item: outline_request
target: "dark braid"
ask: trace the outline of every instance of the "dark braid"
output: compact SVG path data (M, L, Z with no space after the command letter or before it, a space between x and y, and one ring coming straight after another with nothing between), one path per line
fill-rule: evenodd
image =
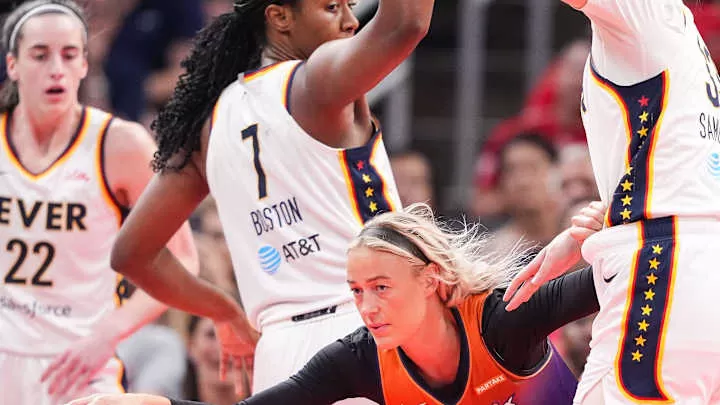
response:
M171 99L161 111L151 127L156 133L158 148L153 161L153 169L157 172L182 169L188 162L193 152L200 149L201 131L217 100L225 88L237 79L238 74L260 66L262 48L265 43L265 9L271 4L294 4L299 0L236 0L234 4L234 12L221 15L208 26L199 32L194 41L194 47L189 56L182 63L185 72L180 76ZM168 160L182 152L182 161L170 164Z

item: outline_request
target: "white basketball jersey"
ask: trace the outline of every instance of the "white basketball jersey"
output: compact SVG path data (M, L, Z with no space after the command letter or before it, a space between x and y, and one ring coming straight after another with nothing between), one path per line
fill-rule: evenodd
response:
M1 116L0 128L0 274L0 351L37 355L53 355L62 352L71 342L88 335L96 322L115 307L116 274L110 267L109 260L112 245L122 219L122 215L106 184L102 164L102 146L104 137L112 116L94 108L85 108L76 134L64 153L44 172L35 174L26 170L20 162L8 135L10 126L7 113Z
M366 220L381 212L400 208L400 202L380 131L374 134L366 146L345 150L328 147L308 135L292 118L288 104L292 78L301 62L289 60L243 75L223 92L215 108L207 155L207 178L211 192L215 199L231 255L242 300L251 321L259 328L266 324L352 300L346 281L346 255L349 242L358 234Z
M720 218L720 76L694 24L692 15L681 0L590 0L581 10L591 19L593 32L592 53L585 70L581 108L596 178L602 199L610 208L607 220L608 226L670 215Z

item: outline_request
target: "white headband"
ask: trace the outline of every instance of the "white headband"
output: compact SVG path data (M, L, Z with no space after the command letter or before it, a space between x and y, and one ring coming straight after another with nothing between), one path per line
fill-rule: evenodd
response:
M56 4L47 4L36 7L24 14L13 27L8 46L9 46L8 51L12 51L15 47L15 43L18 34L23 25L32 17L41 14L45 14L49 12L56 12L71 16L77 19L85 29L84 32L86 42L87 40L87 28L85 24L77 13L68 7L60 4Z

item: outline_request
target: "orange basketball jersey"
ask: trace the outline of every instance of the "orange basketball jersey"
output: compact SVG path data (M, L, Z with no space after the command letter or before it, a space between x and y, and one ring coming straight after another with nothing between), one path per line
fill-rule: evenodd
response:
M413 364L400 349L378 350L378 354L383 393L386 404L409 405L441 405L449 403L460 405L473 404L521 405L525 404L544 405L560 405L572 403L576 385L576 380L555 350L550 350L547 356L531 375L519 376L505 369L489 352L482 337L481 324L483 307L487 294L472 296L452 311L461 331L461 358L457 378L461 384L464 379L464 389L459 397L450 402L441 400L434 395L417 373Z

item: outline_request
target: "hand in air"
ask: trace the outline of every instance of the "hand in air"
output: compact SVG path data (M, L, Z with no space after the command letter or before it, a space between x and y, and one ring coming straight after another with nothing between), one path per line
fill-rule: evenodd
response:
M228 372L232 371L236 393L242 397L249 396L252 385L252 381L254 360L254 353L260 334L244 319L239 317L228 321L216 321L215 325L217 336L220 342L221 348L220 376L221 380L226 380ZM245 376L247 376L248 382L245 381Z
M41 377L41 384L49 380L48 394L55 398L62 398L75 393L81 393L87 386L96 373L106 366L109 359L113 356L116 345L116 341L109 336L99 333L91 335L76 342L60 355L46 368Z
M166 398L152 395L138 394L98 394L78 399L77 399L65 405L170 405L170 401Z
M591 235L602 229L606 209L601 202L593 202L581 210L579 214L573 217L571 227L557 236L522 270L514 278L503 297L504 301L508 302L506 310L511 311L528 301L531 296L545 283L562 275L581 259L581 245Z

